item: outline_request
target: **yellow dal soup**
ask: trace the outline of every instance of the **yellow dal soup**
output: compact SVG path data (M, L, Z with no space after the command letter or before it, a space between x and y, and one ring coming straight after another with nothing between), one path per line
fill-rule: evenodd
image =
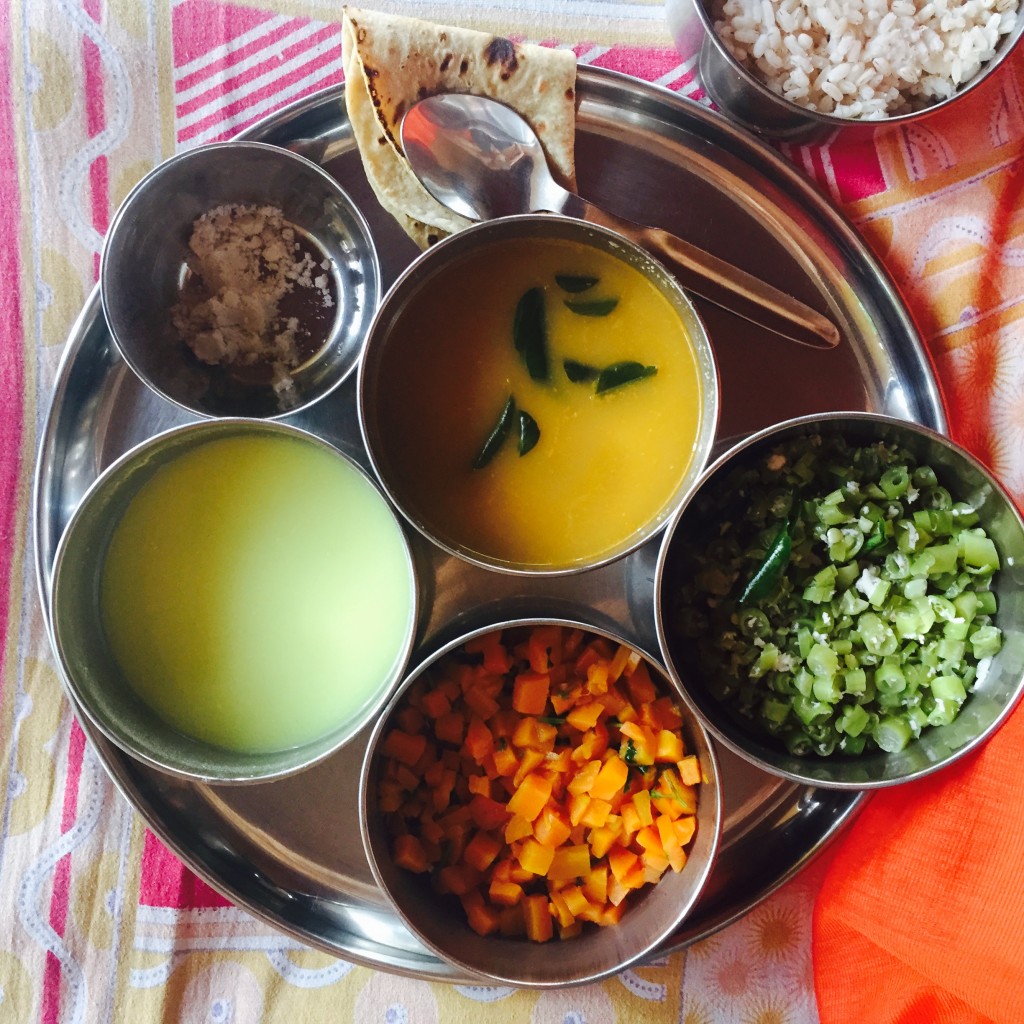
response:
M401 529L383 498L362 474L330 450L309 440L267 433L211 440L161 467L130 502L112 536L101 580L101 612L111 649L130 686L155 713L179 732L229 750L260 753L287 749L321 737L359 716L397 670L412 625L414 597L411 566Z
M380 357L381 470L398 499L441 542L498 563L559 568L596 561L617 551L665 514L695 454L704 401L701 374L690 334L670 300L637 268L600 249L557 237L495 243L436 273L412 297ZM537 340L538 308L542 309L547 375L537 371Z

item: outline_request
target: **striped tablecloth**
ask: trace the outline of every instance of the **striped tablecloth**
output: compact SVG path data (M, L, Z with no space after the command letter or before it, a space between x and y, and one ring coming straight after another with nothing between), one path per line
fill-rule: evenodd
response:
M130 187L155 164L183 148L225 138L292 100L342 80L340 7L325 0L0 0L0 152L3 188L0 227L0 623L4 644L0 708L0 1020L5 1022L176 1021L241 1024L258 1021L517 1022L647 1022L803 1024L817 1020L811 954L811 914L824 867L813 866L739 922L685 951L594 986L547 993L446 986L381 973L307 949L219 897L168 853L113 787L65 702L42 623L32 561L30 490L37 445L64 342L96 279L101 242L113 212ZM781 149L844 210L894 275L923 333L944 388L953 433L993 468L1020 502L1024 495L1024 52L953 118L935 118L915 130L879 132L863 141ZM413 0L376 6L574 49L580 62L619 70L704 102L691 55L680 56L670 44L662 4L648 0L457 0L442 4Z

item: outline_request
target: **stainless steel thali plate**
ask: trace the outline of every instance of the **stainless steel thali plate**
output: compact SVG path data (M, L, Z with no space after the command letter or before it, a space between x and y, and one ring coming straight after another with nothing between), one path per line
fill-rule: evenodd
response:
M939 388L915 327L891 281L856 232L817 190L768 147L701 106L626 76L581 66L578 77L577 165L580 193L621 215L668 229L792 292L837 321L844 337L840 348L824 351L793 345L697 300L716 350L721 376L720 445L786 417L836 409L881 411L947 430ZM316 768L289 780L241 788L194 785L146 768L118 750L82 721L112 779L159 837L197 874L232 901L308 944L359 963L416 977L473 982L426 952L401 925L374 884L357 835L356 792L361 749L358 741ZM131 445L191 417L146 391L116 355L95 291L69 336L42 440L35 484L36 569L45 606L56 543L75 505L100 471ZM763 774L720 748L724 810L723 845L708 891L663 953L684 947L740 917L801 869L856 816L862 794L800 787ZM556 612L567 607L614 626L647 650L657 650L651 606L656 539L628 558L580 576L528 581L459 563L411 535L422 571L426 615L413 662L445 640L455 628L495 620L519 602ZM243 136L296 149L329 169L361 207L377 244L385 288L418 252L377 203L365 180L338 86L295 104L246 131ZM369 469L359 436L353 382L293 421L324 436Z

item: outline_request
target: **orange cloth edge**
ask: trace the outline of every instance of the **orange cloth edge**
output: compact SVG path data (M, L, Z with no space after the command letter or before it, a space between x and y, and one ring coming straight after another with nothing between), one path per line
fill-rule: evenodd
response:
M876 793L837 848L826 873L814 909L812 929L813 965L821 1024L846 1024L857 1019L879 1024L957 1024L978 1020L1018 1024L1024 1017L1024 814L1022 810L1021 753L1024 748L1024 707L1022 703L981 749L925 779Z

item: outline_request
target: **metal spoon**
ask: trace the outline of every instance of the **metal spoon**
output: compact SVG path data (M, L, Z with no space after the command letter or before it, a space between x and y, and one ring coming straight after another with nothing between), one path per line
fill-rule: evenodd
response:
M817 348L833 348L841 339L836 324L800 301L748 273L659 228L640 225L612 215L560 186L551 175L541 143L528 123L514 109L489 98L465 94L440 94L418 101L403 116L400 132L403 148L413 170L429 193L443 205L474 221L527 212L555 212L616 230L660 258L684 287L716 305L791 340Z

